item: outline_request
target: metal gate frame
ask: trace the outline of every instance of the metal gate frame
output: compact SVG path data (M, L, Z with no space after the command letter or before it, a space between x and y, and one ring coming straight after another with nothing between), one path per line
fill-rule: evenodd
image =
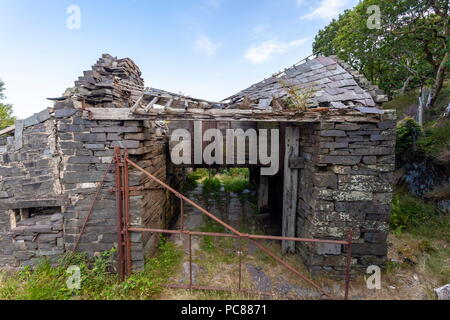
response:
M188 241L189 257L189 285L169 284L167 287L192 290L207 290L252 293L273 296L271 292L252 291L241 287L242 279L242 240L246 239L276 261L308 283L330 299L335 298L312 280L308 278L256 240L275 240L311 243L319 243L338 244L347 246L345 277L345 292L344 299L347 300L349 295L349 284L351 280L350 272L352 257L352 233L351 228L348 232L346 240L328 240L259 235L242 233L232 227L174 189L129 159L128 149L125 149L123 156L120 148L116 146L114 159L115 167L115 186L114 190L116 195L117 211L118 255L118 270L120 278L123 281L132 274L131 243L131 232L137 232L141 233L176 234L185 235ZM192 236L207 236L233 238L239 241L239 266L238 289L201 286L194 285L192 277ZM142 190L142 187L129 187L129 165L147 176L162 187L176 196L180 201L180 222L181 226L179 230L171 230L148 228L140 228L131 226L130 206L129 201L130 191L137 190ZM220 233L189 231L184 229L184 205L185 201L204 214L230 231L231 233Z

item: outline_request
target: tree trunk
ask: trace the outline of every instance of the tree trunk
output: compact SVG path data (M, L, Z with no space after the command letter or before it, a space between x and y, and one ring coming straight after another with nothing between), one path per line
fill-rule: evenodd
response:
M399 93L401 95L403 95L406 91L407 90L412 79L412 77L410 76L408 76L403 85Z
M438 69L433 87L429 104L429 106L433 106L443 86L443 83L445 78L446 72L449 53L447 52L446 52Z

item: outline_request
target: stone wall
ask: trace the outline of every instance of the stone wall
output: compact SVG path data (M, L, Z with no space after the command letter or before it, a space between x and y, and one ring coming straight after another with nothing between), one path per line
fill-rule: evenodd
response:
M55 213L51 215L37 215L18 222L15 227L11 229L13 245L13 255L17 264L22 266L31 265L36 265L42 257L46 257L55 263L57 257L64 253L63 228L63 215L60 213Z
M19 210L36 207L61 206L64 201L60 184L58 178L59 174L57 169L60 159L55 142L56 124L47 109L40 113L21 121L17 121L16 136L0 137L0 267L14 267L19 263L14 257L14 249L11 231L12 224L11 215L11 209Z
M15 267L16 263L15 259L13 255L14 250L13 249L12 235L10 232L11 228L10 217L9 212L5 210L0 210L0 268L8 268Z
M57 235L37 232L32 238L53 239L45 244L49 250L58 254L73 249L92 204L97 187L113 159L115 147L128 148L131 159L162 180L177 183L178 176L174 172L168 179L166 164L166 127L160 123L145 121L93 121L82 117L83 107L131 107L142 92L143 81L137 66L130 59L117 59L104 54L101 59L75 83L75 87L67 90L63 97L55 99L54 108L17 123L14 137L0 138L0 224L0 264L10 266L34 264L45 248L28 239L34 223L51 224L51 216L32 218L21 220L15 229L10 220L12 210L27 208L58 207L63 216L63 230L58 231ZM168 228L177 210L167 193L140 172L130 167L130 186L141 188L130 192L130 208L133 226ZM79 243L78 250L93 255L117 246L117 214L115 194L112 190L114 183L114 164L105 177L105 182ZM137 270L143 267L145 255L157 246L159 239L136 233L132 235L132 252L133 268Z
M385 266L386 260L391 198L392 198L393 174L395 168L394 143L395 145L394 119L387 119L378 123L310 123L301 125L301 137L300 152L305 161L305 168L300 170L298 206L297 236L301 237L343 240L350 228L353 235L353 271L360 271L371 265ZM297 244L297 248L312 272L324 272L333 275L342 275L344 268L346 247L340 245L324 244Z

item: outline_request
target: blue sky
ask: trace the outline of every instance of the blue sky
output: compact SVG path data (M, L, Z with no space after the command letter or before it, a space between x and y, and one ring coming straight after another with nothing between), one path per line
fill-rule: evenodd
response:
M297 62L311 53L311 45L315 34L342 11L355 5L358 0L159 0L0 0L0 77L6 84L7 102L13 104L15 115L22 119L51 105L45 98L59 96L105 52L121 58L130 57L140 66L146 85L210 100L221 100L274 73ZM72 4L80 7L80 29L69 29L66 24L69 17L67 10Z

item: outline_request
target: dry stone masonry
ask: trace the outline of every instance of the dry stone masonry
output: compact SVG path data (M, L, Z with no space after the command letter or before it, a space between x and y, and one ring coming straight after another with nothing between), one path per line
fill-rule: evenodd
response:
M13 266L33 264L42 256L54 256L49 251L57 255L73 248L85 219L88 214L98 185L112 161L115 147L128 148L131 159L162 180L177 183L172 177L177 177L176 173L166 171L166 129L164 124L146 121L93 121L81 118L84 106L129 107L133 104L143 83L138 67L129 59L117 59L105 54L92 68L76 81L76 86L65 93L63 97L54 99L54 107L16 123L14 137L1 138L0 169L0 223L0 266ZM111 190L114 178L112 166L86 229L80 240L78 250L94 255L99 252L109 250L117 245L116 211L115 194ZM130 201L133 225L148 227L168 227L174 213L172 202L163 190L149 181L140 173L130 170L130 186L141 186L140 191L132 191ZM132 239L133 267L137 269L143 268L144 256L157 246L159 239L145 237L135 234ZM30 218L16 223L15 211L40 208L57 207L62 214L61 220L49 215ZM54 221L63 224L63 229L57 232L58 237L48 230ZM46 251L43 245L43 239L48 239ZM34 236L31 232L33 228L39 229Z
M300 183L299 188L297 230L298 236L326 239L344 239L348 230L351 229L353 234L353 270L363 269L370 265L384 266L386 262L387 244L394 169L395 165L394 151L395 135L394 130L395 120L387 118L377 123L325 123L305 124L301 126L301 136L300 151L306 165L300 172ZM321 271L336 275L342 274L345 263L344 248L340 245L317 244L313 246L296 246L312 271Z
M291 154L285 156L284 141L280 140L280 170L274 177L258 177L260 198L257 205L271 207L274 214L280 214L286 206L282 194L290 196L290 217L282 224L296 237L342 240L351 229L353 237L353 272L360 272L370 265L384 266L386 261L388 226L395 160L395 113L381 109L380 103L387 98L360 74L335 57L319 57L294 66L231 97L225 102L215 103L171 93L163 90L145 88L139 69L131 59L118 59L106 54L59 98L53 98L54 106L23 120L18 120L14 127L0 132L0 267L16 267L35 264L45 256L54 261L63 253L73 249L92 206L97 187L105 176L105 182L79 243L78 250L93 255L117 246L116 200L114 190L114 147L128 149L131 160L177 190L183 184L184 170L173 165L169 157L169 128L161 119L188 121L168 123L172 129L181 127L191 128L192 120L206 120L204 127L243 128L250 123L253 128L281 128L281 140L295 131L299 135ZM135 187L131 192L130 205L133 227L171 228L177 216L179 201L139 171L130 168L130 186ZM344 272L346 247L339 245L297 243L293 248L303 259L312 272L340 276ZM308 110L281 110L276 102L287 95L280 79L303 88L314 86L316 94L308 100ZM154 252L159 242L158 235L132 233L132 262L134 271L143 268L145 257ZM287 177L295 167L295 179ZM286 183L293 184L292 189L286 189ZM260 169L251 168L252 175Z

